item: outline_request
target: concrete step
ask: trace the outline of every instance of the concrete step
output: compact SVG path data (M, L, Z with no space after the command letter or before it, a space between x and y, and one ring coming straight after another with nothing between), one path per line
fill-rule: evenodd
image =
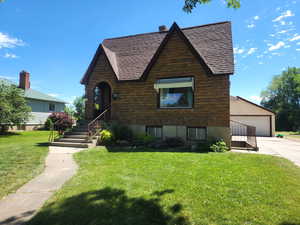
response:
M52 146L66 147L81 148L89 148L89 144L87 143L78 143L62 142L53 142L49 144Z
M77 132L88 132L88 129L86 128L73 128L72 131Z
M92 143L92 141L84 139L67 138L59 138L61 139L56 139L55 142L64 142L79 143Z
M69 131L71 132L66 132L65 135L88 135L88 132L83 132L73 131Z
M88 135L79 135L67 134L63 136L63 138L67 138L78 139L88 139Z

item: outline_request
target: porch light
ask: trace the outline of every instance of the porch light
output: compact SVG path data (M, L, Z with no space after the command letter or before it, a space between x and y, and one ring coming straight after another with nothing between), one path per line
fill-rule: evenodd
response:
M119 93L112 93L112 97L114 101L115 100L119 99Z

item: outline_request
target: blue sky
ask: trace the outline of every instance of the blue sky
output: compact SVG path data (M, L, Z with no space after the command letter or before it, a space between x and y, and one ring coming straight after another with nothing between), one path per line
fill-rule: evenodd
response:
M8 0L0 4L0 76L17 82L19 72L24 69L31 73L31 86L35 89L70 102L77 96L84 94L84 88L79 82L88 66L99 43L106 38L148 32L157 31L159 25L165 24L169 27L175 20L180 27L185 27L224 21L232 21L235 53L235 73L231 78L231 94L244 97L256 102L259 101L260 92L267 86L272 77L289 66L300 66L300 0L272 0L264 1L260 0L242 1L242 8L235 10L226 8L223 0L213 0L212 4L199 6L190 15L182 11L183 0L154 0L150 1L134 0L122 1L88 0L84 1L74 0Z

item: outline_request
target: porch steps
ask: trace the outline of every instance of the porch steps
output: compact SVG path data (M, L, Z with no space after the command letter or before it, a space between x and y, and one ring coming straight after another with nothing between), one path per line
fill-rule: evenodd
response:
M88 129L88 127L87 122L83 124L80 124L75 127L70 131L65 133L64 136L58 139L56 139L52 142L49 144L52 146L66 147L79 148L88 148L95 147L96 145L97 139L89 140Z

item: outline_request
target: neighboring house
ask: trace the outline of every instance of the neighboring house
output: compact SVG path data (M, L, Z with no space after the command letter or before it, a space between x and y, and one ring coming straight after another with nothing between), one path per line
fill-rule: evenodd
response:
M86 118L92 120L106 108L111 106L110 118L130 126L137 133L148 133L161 138L178 136L188 140L205 140L209 138L222 138L230 145L230 75L234 73L232 38L230 21L187 28L180 28L175 22L168 31L165 26L161 26L158 32L148 33L116 38L106 39L99 47L87 71L81 81L86 87Z
M52 112L63 112L65 107L66 102L43 93L30 88L30 74L25 71L21 71L19 79L19 88L23 89L25 98L27 103L31 108L32 111L29 119L25 124L20 127L14 129L32 130L40 127L44 125L45 121Z
M236 97L231 96L230 101L230 116L231 120L235 121L252 126L256 127L256 135L259 136L274 136L275 134L275 113L263 107L238 96Z

